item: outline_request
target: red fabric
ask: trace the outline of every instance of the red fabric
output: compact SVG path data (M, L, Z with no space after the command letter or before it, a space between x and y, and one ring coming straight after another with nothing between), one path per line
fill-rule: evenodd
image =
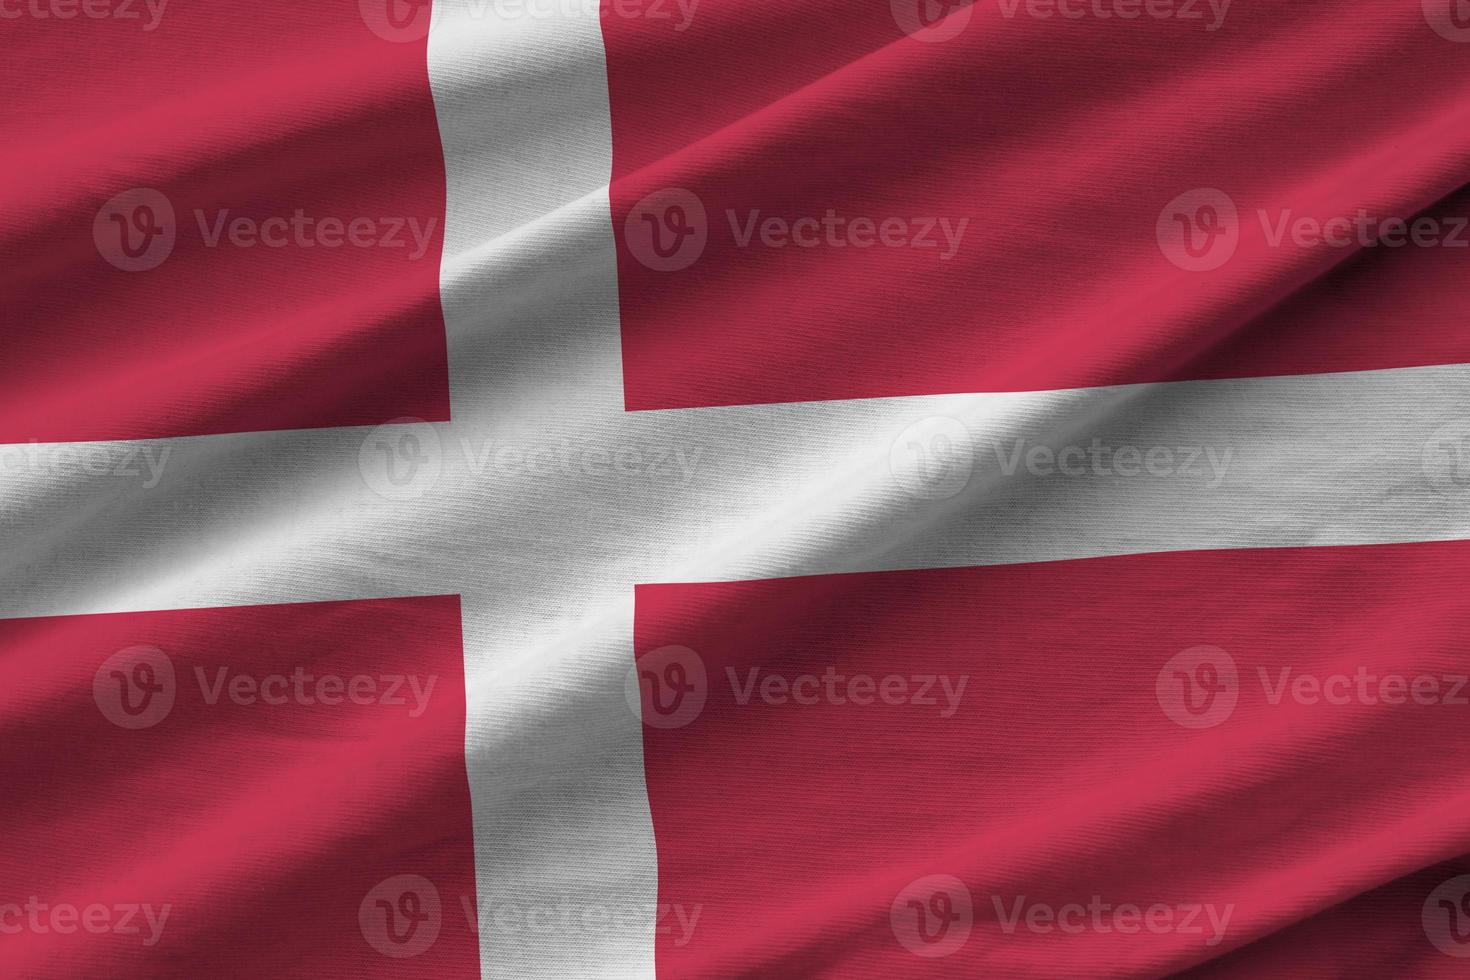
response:
M465 704L458 599L440 597L0 621L0 656L7 681L0 693L0 782L5 788L4 836L0 836L0 974L9 977L479 977L479 951L471 917L475 891L472 825L464 760ZM411 960L380 954L368 940L379 920L359 921L364 900L382 884L403 874L428 880L439 894L439 934ZM146 697L130 666L121 665L141 727L123 728L108 719L121 709L115 656L141 647L161 651L173 668L172 692ZM52 920L56 907L123 909L144 904L169 911L155 944L143 913L132 916L140 934L80 929L74 919ZM304 679L310 705L265 677L295 675L378 678L376 693L340 691ZM395 676L417 676L427 699L389 689ZM264 685L237 700L227 692L242 675ZM35 927L24 905L34 897L42 904ZM160 668L147 686L167 684ZM427 889L417 907L428 914Z
M391 42L370 31L356 2L300 3L283 0L173 1L151 31L143 2L129 5L141 20L90 20L72 3L72 18L23 16L4 19L5 57L0 62L0 130L6 137L0 152L0 307L5 310L5 355L0 360L0 442L93 440L380 423L405 415L438 421L449 417L446 354L438 287L445 195L442 154L428 78L425 39ZM265 246L208 245L195 212L210 231L244 217L255 224L296 215L314 220L416 221L430 233L427 249L330 245L343 235L305 236L312 245ZM113 197L138 188L157 191L172 205L176 240L171 253L151 271L125 271L108 262L94 239L94 220ZM115 248L119 229L104 215L101 242ZM142 228L159 227L166 217L158 207ZM375 242L395 237L381 224Z
M667 646L695 651L702 667L704 705L672 727L645 726L646 777L658 851L660 904L700 912L691 942L669 928L656 937L660 976L945 977L1153 977L1212 963L1202 977L1460 976L1464 966L1426 941L1421 908L1438 884L1469 871L1470 833L1460 758L1470 746L1463 637L1470 544L1456 543L1156 554L1054 563L638 588L636 634L641 666L668 681ZM1194 934L1044 933L1003 927L1021 897L1054 908L1077 902L1234 906L1219 943ZM830 667L843 675L969 678L958 707L848 703L739 702L751 677L821 675ZM961 948L936 959L910 954L891 923L892 904L908 884L932 875L952 875L971 890L974 928ZM1211 728L1184 727L1165 713L1178 654L1205 645L1228 652L1238 672L1235 709ZM1286 676L1436 677L1443 700L1431 705L1269 699ZM700 671L686 658L683 686L699 685Z
M1419 0L1367 3L1233 3L1217 31L1206 3L1187 4L1204 19L1034 18L1008 0L965 7L915 0L906 5L969 19L954 38L935 44L906 36L890 2L703 0L682 31L675 20L617 15L618 0L604 2L614 152L613 217L617 234L627 407L637 409L999 390L1035 390L1164 380L1329 372L1464 362L1470 355L1459 312L1470 297L1464 248L1271 247L1256 211L1325 220L1366 210L1380 221L1442 206L1450 216L1470 214L1470 199L1456 194L1470 169L1470 49L1431 30ZM840 218L968 220L959 250L946 262L936 248L739 246L727 212L745 229L752 211L790 223L833 209ZM1164 258L1155 227L1170 200L1200 187L1223 190L1239 210L1239 244L1231 261L1212 271L1185 271ZM706 210L707 243L700 258L680 271L651 270L630 251L626 223L646 234L638 203L669 187L691 190Z

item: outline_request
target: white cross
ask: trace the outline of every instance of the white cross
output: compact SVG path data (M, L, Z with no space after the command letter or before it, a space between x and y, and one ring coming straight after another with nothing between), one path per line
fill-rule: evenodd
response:
M927 397L640 413L623 412L615 266L607 187L611 166L602 42L596 19L566 15L495 20L476 0L438 0L429 58L450 180L442 289L449 339L454 422L403 429L440 446L438 479L416 498L375 491L374 451L403 433L339 429L203 437L147 443L168 456L163 480L24 469L4 471L0 508L0 616L46 615L461 593L469 707L466 753L473 800L480 909L577 907L640 912L642 929L552 935L502 931L481 917L481 965L487 977L651 977L657 871L642 772L641 727L623 697L632 651L633 584L1010 562L1192 548L1383 542L1470 537L1464 498L1425 477L1424 440L1469 411L1470 371L1454 368L1026 394ZM1096 435L1111 445L1215 446L1235 456L1223 485L1209 490L1198 480L1004 475L991 445L1085 443ZM962 492L947 498L911 493L893 466L895 438L912 423L939 415L963 421L975 472ZM682 451L694 474L602 471L602 450L647 467L659 452ZM538 474L516 461L538 451ZM117 458L131 446L101 444Z

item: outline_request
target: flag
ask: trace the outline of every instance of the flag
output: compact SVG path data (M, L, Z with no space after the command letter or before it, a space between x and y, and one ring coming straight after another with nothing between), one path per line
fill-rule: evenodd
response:
M0 733L0 975L19 977L1455 977L1470 954L1470 833L1460 757L1470 741L1465 589L1470 556L1470 6L1458 0L1256 5L1219 0L345 0L0 0L5 41L0 239Z

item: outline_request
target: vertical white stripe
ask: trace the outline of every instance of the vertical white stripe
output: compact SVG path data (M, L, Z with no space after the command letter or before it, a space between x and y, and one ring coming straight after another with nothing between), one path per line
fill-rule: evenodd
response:
M468 702L467 759L474 810L482 971L486 977L549 978L652 977L657 867L643 774L641 732L623 697L623 676L632 662L632 580L622 556L572 534L581 487L547 487L545 508L514 487L490 481L466 503L464 602ZM564 4L496 5L484 0L436 0L429 50L430 73L443 142L448 182L442 290L449 341L455 433L470 433L475 452L506 445L552 445L570 433L612 443L622 412L615 258L607 197L611 150L604 53L598 18Z

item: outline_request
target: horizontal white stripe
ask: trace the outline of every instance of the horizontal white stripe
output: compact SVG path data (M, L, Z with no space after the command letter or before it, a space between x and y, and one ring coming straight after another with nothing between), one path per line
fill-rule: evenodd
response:
M437 432L443 472L421 500L385 500L365 482L359 452L377 429L330 429L148 441L0 446L0 614L10 617L461 591L478 580L498 593L534 578L550 592L593 576L633 582L723 580L825 572L1018 562L1180 549L1375 543L1470 538L1470 487L1455 488L1437 432L1470 421L1470 366L1037 393L923 397L618 414L568 399L560 411L533 397L521 408L498 393L517 384L486 361L480 383L486 410L451 423L402 427ZM1109 447L1212 447L1233 457L1218 487L1199 477L1003 473L992 446L1086 445L1095 437ZM974 471L962 493L938 501L911 495L891 471L890 448L910 422L932 416L960 418L972 443ZM549 375L579 359L565 335L541 351ZM597 465L598 450L619 451L643 467ZM166 460L156 487L141 452ZM693 462L692 479L677 470L676 452ZM526 335L513 325L501 338L512 346ZM573 449L570 472L559 460L565 445ZM475 398L460 386L455 407ZM512 350L507 372L525 362Z
M684 443L710 447L697 491L660 520L666 532L687 542L688 560L668 563L651 577L661 581L711 581L831 572L1022 562L1168 550L1381 543L1470 537L1470 480L1455 481L1452 435L1470 436L1470 367L1450 366L1342 374L1129 386L1071 391L923 397L652 413ZM915 487L906 433L912 424L933 417L955 419L966 442L956 458L973 468L962 489ZM1035 450L1037 466L1023 461Z

